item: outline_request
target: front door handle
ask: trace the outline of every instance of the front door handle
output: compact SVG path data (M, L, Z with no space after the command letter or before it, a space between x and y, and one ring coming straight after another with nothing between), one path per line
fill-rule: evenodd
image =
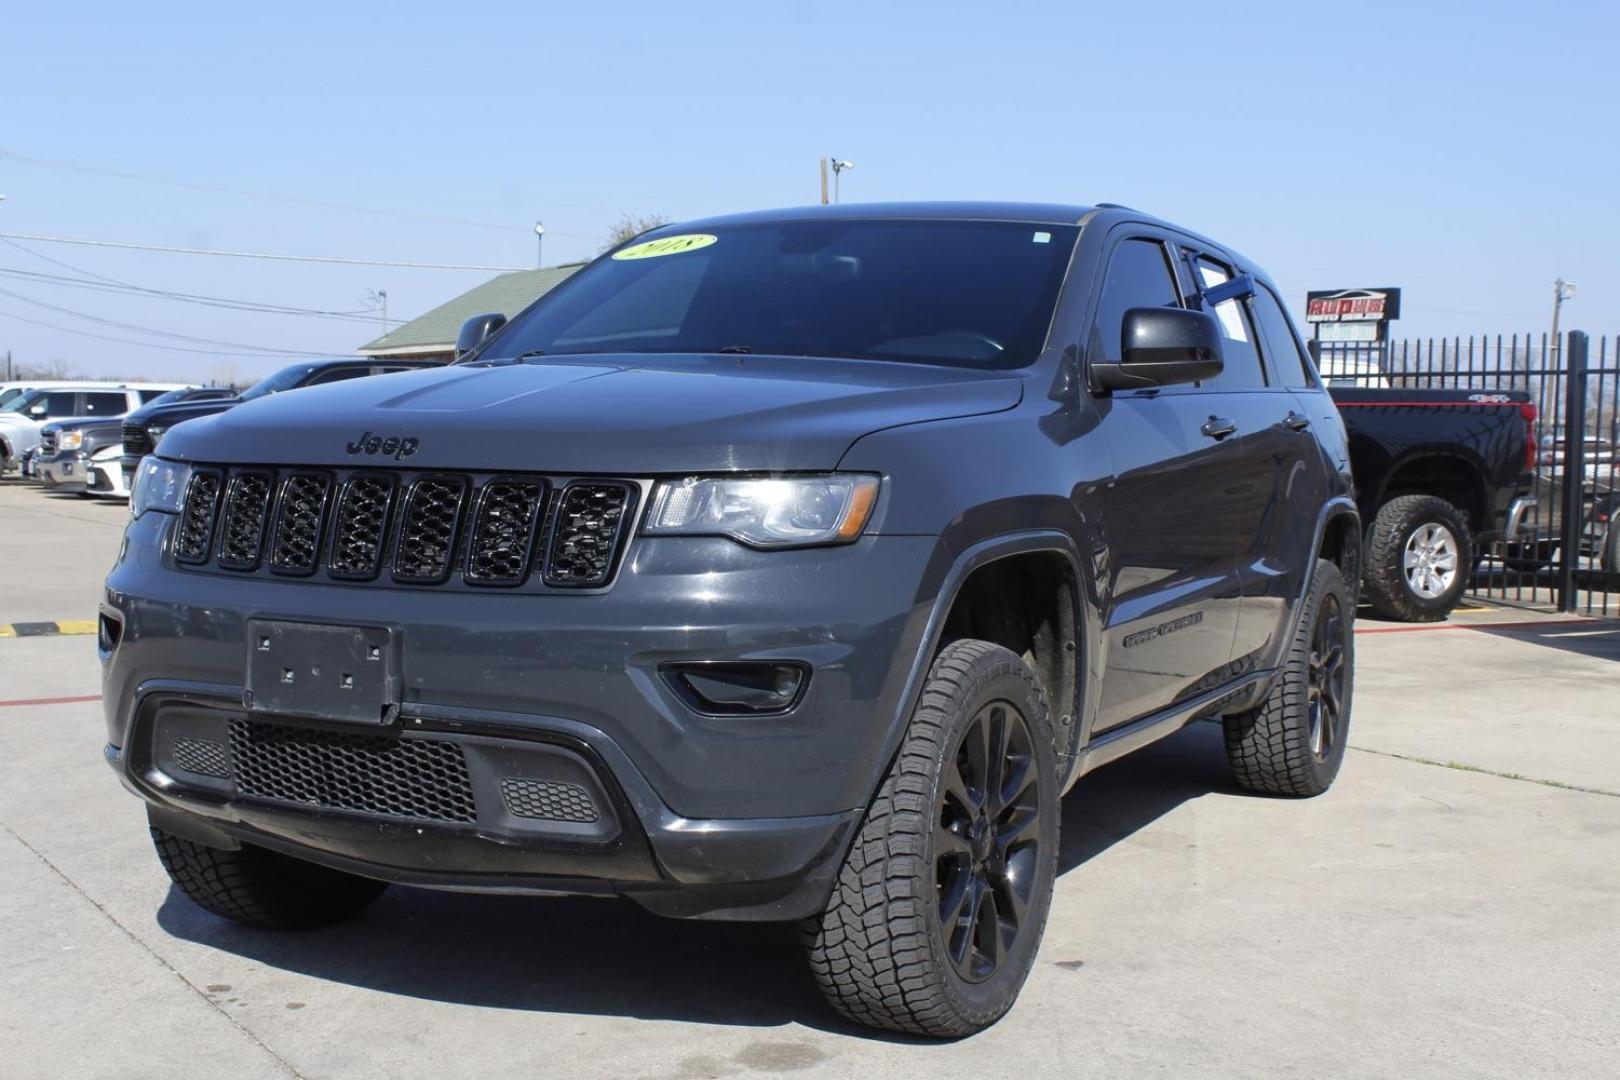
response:
M1230 420L1212 416L1200 428L1201 434L1219 441L1232 434L1236 431L1236 424Z
M1303 431L1309 427L1311 422L1309 418L1296 412L1291 411L1284 419L1283 423L1291 430L1297 432Z

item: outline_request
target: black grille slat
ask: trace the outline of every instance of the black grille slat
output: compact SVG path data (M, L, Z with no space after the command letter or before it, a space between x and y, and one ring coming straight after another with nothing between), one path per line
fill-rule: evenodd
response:
M271 474L264 472L243 471L235 474L227 486L221 518L218 564L227 569L247 571L255 569L260 562L266 530L272 481Z
M229 724L230 755L235 783L240 793L255 798L390 817L432 821L473 822L478 816L463 751L455 743L437 740L327 731L238 719Z
M538 481L497 479L486 483L480 491L474 515L464 577L473 584L502 585L520 585L528 574L535 533L545 504L545 484Z
M148 435L144 424L137 422L127 422L122 425L122 447L124 456L144 457L154 451L154 442Z
M175 536L174 552L176 560L184 563L199 564L207 561L211 548L218 503L222 485L222 474L217 470L197 470L191 475Z
M612 573L627 521L633 509L632 489L627 483L573 482L562 493L553 526L544 578L548 585L568 587L593 587L606 584Z
M333 542L328 564L329 572L334 576L349 579L368 580L377 576L386 544L388 515L394 491L394 482L391 477L373 474L360 474L350 478L343 487L334 517Z
M427 584L443 582L449 576L454 556L459 522L468 482L462 477L437 476L420 479L406 492L393 563L393 576L396 581Z
M318 560L322 527L331 481L324 473L298 472L289 476L283 481L276 509L270 567L277 573L303 575L313 573Z
M40 440L40 456L53 456L57 451L58 434L55 430L46 430L41 433Z

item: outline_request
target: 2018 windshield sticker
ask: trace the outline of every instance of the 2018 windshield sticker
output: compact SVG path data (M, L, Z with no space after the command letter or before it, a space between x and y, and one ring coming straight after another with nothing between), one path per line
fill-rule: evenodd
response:
M614 253L611 258L615 260L630 260L657 257L687 252L710 246L717 241L717 237L710 234L683 234L681 235L659 238L630 246Z

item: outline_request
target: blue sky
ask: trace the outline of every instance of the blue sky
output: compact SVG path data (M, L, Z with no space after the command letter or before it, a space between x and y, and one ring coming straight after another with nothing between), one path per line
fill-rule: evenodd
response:
M532 266L535 218L545 220L547 263L590 255L623 211L686 217L815 201L819 156L851 158L844 200L975 198L1127 202L1220 238L1262 262L1284 288L1298 318L1306 288L1396 284L1406 289L1398 333L1440 335L1544 330L1556 275L1581 283L1565 324L1611 333L1620 328L1620 219L1612 206L1620 155L1612 56L1620 20L1614 3L1131 3L692 3L678 4L12 5L0 47L0 230L182 246L481 265ZM1 276L0 345L22 361L64 360L86 371L187 375L264 372L283 361L242 350L169 351L159 339L82 316L207 339L342 355L373 335L373 324L234 311ZM358 311L368 289L386 289L392 315L410 317L489 276L482 273L262 262L28 243L30 249L83 271L154 288L327 310ZM0 269L75 274L0 243ZM66 328L161 345L146 349L67 333Z

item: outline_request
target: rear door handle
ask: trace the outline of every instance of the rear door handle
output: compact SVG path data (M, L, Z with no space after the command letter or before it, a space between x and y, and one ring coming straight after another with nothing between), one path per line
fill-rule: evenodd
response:
M1290 429L1296 432L1303 431L1309 427L1311 422L1309 418L1296 412L1291 411L1284 419L1283 423Z
M1219 440L1223 439L1236 431L1236 424L1230 420L1212 416L1200 427L1200 432L1205 436Z

